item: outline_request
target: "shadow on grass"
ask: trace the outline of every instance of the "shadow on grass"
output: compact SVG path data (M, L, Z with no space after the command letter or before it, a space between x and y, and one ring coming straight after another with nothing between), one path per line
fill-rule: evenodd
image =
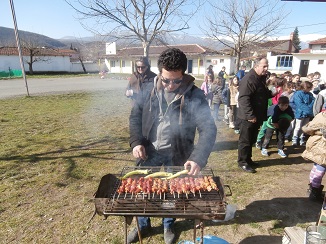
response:
M212 151L216 151L231 150L237 150L238 148L238 141L217 141L214 146L212 150Z
M247 244L260 243L269 244L282 243L282 236L268 236L258 235L260 236L256 236L248 237L243 240L238 243L240 244Z
M320 209L321 209L321 203L312 202L305 198L300 197L298 198L274 198L270 200L261 200L250 203L245 209L236 211L235 218L229 221L223 222L214 222L206 219L203 226L214 226L231 225L238 224L243 225L247 224L253 228L260 228L259 222L260 223L272 221L272 227L268 231L274 236L258 236L248 237L241 241L240 244L255 243L280 243L281 237L279 236L283 234L283 229L286 227L300 225L310 222L314 222L318 221ZM176 236L179 237L183 231L193 230L194 226L194 220L178 219L175 224ZM197 230L197 236L200 236L200 230ZM204 236L205 234L205 227L204 229Z
M76 146L71 144L71 146L67 145L67 148L62 148L50 151L21 155L13 153L8 156L0 156L0 161L15 161L33 163L43 161L53 160L58 159L63 159L71 160L81 158L105 159L106 160L113 159L118 162L120 160L114 156L123 153L130 153L132 149L118 148L118 143L123 139L119 138L106 137L97 141ZM47 145L50 143L43 142L39 142L39 144ZM110 147L110 145L114 145L114 147ZM125 161L127 159L120 159ZM53 141L52 144L56 144ZM112 157L108 156L112 154Z

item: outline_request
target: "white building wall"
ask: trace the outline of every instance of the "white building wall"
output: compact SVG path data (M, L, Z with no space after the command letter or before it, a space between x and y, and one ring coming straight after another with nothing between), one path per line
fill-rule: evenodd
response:
M85 62L84 65L87 73L98 73L100 72L100 68L98 63L89 62ZM80 62L73 62L69 64L71 65L70 66L69 70L66 71L68 72L79 73L83 73L84 71ZM101 66L102 68L102 65Z
M292 73L295 74L299 73L301 60L309 60L309 65L307 74L316 72L317 71L321 73L321 77L324 79L326 79L326 54L316 54L311 53L307 54L293 54L293 68ZM319 60L324 60L324 63L322 64L318 64Z
M33 63L33 71L38 72L46 71L63 72L70 72L70 58L67 56L51 56L45 58L49 60L47 61L40 61ZM10 69L15 70L20 70L21 68L19 56L0 56L0 70L3 71L8 71L10 66ZM30 57L24 56L23 55L24 67L25 71L29 71L29 67L26 61Z
M9 67L12 70L20 70L21 68L19 58L18 56L0 56L0 71L9 71ZM25 68L26 70L26 67Z
M235 58L233 57L219 55L221 56L205 57L188 57L188 60L192 60L193 64L192 69L192 75L204 75L208 66L212 64L213 65L213 69L216 74L220 71L224 65L228 74L233 72L235 72ZM132 72L133 59L128 58L124 59L125 63L125 67L120 67L122 63L122 60L112 57L113 58L107 57L107 63L109 63L109 72L114 73L127 73L131 74ZM157 74L159 73L157 65L158 57L150 58L151 71ZM115 67L111 67L111 61L115 61ZM203 65L198 66L200 60L202 60ZM216 60L216 64L213 63L213 60ZM221 59L223 59L223 63L221 63ZM188 70L185 72L188 73Z

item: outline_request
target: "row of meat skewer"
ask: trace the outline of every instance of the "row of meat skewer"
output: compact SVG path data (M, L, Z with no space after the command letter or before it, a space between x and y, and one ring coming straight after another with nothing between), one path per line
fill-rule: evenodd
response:
M154 198L155 194L161 198L159 199L165 198L165 194L168 193L172 194L174 198L178 197L179 199L180 194L184 194L188 199L188 195L192 193L195 197L197 193L201 198L201 193L205 191L209 192L213 190L219 190L215 182L211 176L204 176L202 177L189 177L168 179L154 178L146 178L142 177L138 178L131 178L123 179L117 191L118 195L117 198L119 198L121 194L124 194L124 200L127 196L127 194L131 194L131 199L132 197L142 195L143 200L146 197L150 198Z

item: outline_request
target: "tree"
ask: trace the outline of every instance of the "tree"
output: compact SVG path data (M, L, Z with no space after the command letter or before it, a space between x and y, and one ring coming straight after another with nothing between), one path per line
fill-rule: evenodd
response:
M299 36L299 32L297 27L296 27L293 34L293 44L299 52L300 49L301 51L301 48Z
M250 45L263 40L267 37L277 33L280 29L282 23L286 16L282 11L282 6L279 6L279 1L273 0L222 0L218 1L211 2L212 9L212 13L209 14L207 18L208 24L206 25L208 29L206 31L207 35L219 41L227 47L231 48L237 57L236 64L237 69L239 69L242 50Z
M25 49L28 54L29 58L24 60L28 65L29 67L29 72L30 74L34 74L33 68L33 64L37 62L50 62L50 58L46 57L46 48L42 47L38 42L36 39L23 37L21 39L21 45L23 49Z
M188 21L198 9L198 6L195 6L195 0L118 0L114 1L102 0L76 0L73 4L70 0L65 0L77 13L80 17L81 22L85 19L92 18L96 23L96 28L83 25L88 30L101 34L98 29L109 30L104 34L119 39L140 40L144 49L144 56L148 56L149 48L154 39L165 36L167 34L187 29L189 28Z

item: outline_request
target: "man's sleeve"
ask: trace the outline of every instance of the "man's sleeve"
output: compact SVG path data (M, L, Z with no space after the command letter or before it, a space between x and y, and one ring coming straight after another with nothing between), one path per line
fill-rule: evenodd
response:
M238 104L239 102L239 109L241 109L247 120L254 119L252 118L256 117L253 112L253 110L251 102L251 96L253 96L255 89L255 88L249 79L248 81L244 82L242 80L242 84L240 84L239 93Z

